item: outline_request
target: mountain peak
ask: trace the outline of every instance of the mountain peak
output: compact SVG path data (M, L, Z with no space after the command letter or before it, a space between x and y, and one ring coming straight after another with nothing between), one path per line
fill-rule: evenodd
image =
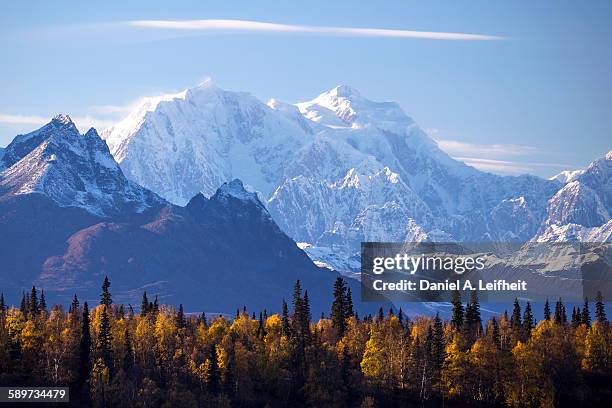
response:
M52 122L61 125L67 125L71 124L74 125L74 123L69 115L60 113L61 114L58 114L52 118Z
M361 93L355 88L349 85L342 84L344 85L339 85L324 94L336 96L342 98L361 97Z
M229 198L235 199L245 203L251 203L265 210L264 206L259 199L256 192L252 191L246 187L240 179L236 178L229 182L223 183L217 190L212 199L216 198L225 201Z

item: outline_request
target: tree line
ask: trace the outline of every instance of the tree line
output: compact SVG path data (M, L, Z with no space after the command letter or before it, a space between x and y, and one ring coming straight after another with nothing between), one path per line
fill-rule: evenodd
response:
M283 300L280 313L239 309L233 318L186 314L182 305L177 308L150 300L145 291L138 314L131 306L113 304L108 277L103 282L99 305L81 304L76 294L67 311L60 304L49 308L43 292L34 288L22 297L20 307L8 307L0 294L0 386L69 386L72 406L121 407L335 407L488 406L511 407L608 406L612 400L612 333L600 292L594 302L585 299L582 308L573 308L570 317L562 300L557 300L552 311L548 300L544 306L544 319L536 323L531 304L515 301L510 311L483 321L477 291L463 303L460 292L453 292L451 318L417 316L409 317L401 310L379 310L376 315L359 316L354 309L352 294L341 277L336 280L329 314L312 319L308 294L297 280L290 304Z

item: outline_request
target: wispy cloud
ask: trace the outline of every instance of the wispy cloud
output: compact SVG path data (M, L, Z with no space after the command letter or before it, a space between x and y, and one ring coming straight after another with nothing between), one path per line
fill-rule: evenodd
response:
M506 38L501 36L480 34L444 32L421 31L379 28L364 28L329 26L319 26L284 24L232 19L200 19L198 20L136 20L124 22L129 26L146 29L178 30L189 31L236 32L261 32L287 34L309 34L334 36L357 37L404 38L440 40L463 41L479 41L502 40Z
M31 115L24 115L4 114L0 113L0 123L8 125L40 125L46 123L50 119L39 116Z
M28 130L28 127L41 126L49 122L53 115L47 117L34 115L4 114L0 113L0 124L16 127L24 130ZM101 130L112 125L116 121L107 119L103 119L90 115L88 115L71 117L78 129L83 132L92 127Z
M462 142L454 140L436 139L438 146L453 156L458 156L473 155L481 157L494 158L513 157L537 154L541 151L534 147L530 146L510 144L474 144Z
M574 169L579 166L563 163L528 162L501 160L487 159L471 157L455 157L456 159L464 162L469 165L481 170L497 173L513 175L539 173L539 170L546 169L557 170Z
M525 174L539 174L577 168L575 164L542 161L536 161L547 156L548 152L533 146L510 144L479 144L463 142L456 140L438 138L440 132L436 129L426 129L427 133L436 140L439 147L454 158L478 169L495 173L512 175Z

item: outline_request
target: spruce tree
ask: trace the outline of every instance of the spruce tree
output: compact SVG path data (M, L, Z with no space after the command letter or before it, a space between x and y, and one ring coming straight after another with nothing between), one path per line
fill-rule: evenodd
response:
M457 331L462 327L464 318L464 310L463 305L461 301L461 293L457 290L452 291L452 301L451 299L452 307L452 313L451 322Z
M41 290L40 300L39 305L39 311L43 313L46 313L47 311L47 306L45 297L44 292L44 290Z
M354 316L354 307L353 303L351 290L350 287L347 288L345 305L346 307L346 317L349 318Z
M112 303L112 299L111 295L109 291L110 283L108 277L106 276L103 283L102 288L102 292L101 297L100 304L106 306L106 307L110 312L110 307Z
M591 318L589 308L589 304L588 297L584 297L584 303L581 315L581 323L586 325L588 328L591 324Z
M580 325L581 321L581 315L580 317L579 312L576 311L576 307L573 307L571 319L571 325L573 329L575 329Z
M442 321L439 316L439 313L437 313L433 321L431 350L432 352L432 360L436 369L440 370L445 359L445 351L444 332L443 328Z
M567 317L564 304L563 303L561 298L559 298L555 305L554 321L558 324L562 324L566 322L567 321Z
M186 325L184 311L183 306L181 303L179 306L179 310L177 314L176 321L176 327L180 329L185 328Z
M303 315L305 325L306 323L308 326L311 320L312 320L310 303L309 301L308 290L305 290L305 291L303 299L304 317Z
M123 362L123 369L126 374L131 374L133 370L135 361L135 356L130 332L128 326L126 325L124 336L124 346L125 352Z
M147 292L145 291L143 294L141 305L141 316L144 317L149 313L149 305L150 307L149 301L147 296Z
M535 324L531 306L530 302L527 302L524 313L523 318L523 323L524 339L528 338L531 334L531 330L534 328Z
M156 316L158 315L159 309L158 296L156 295L151 309L155 317Z
M549 321L551 318L551 312L549 302L547 298L544 307L544 316L545 320Z
M216 396L220 390L220 376L218 364L217 353L216 345L212 345L210 351L210 364L208 368L208 374L207 376L208 380L207 387L208 385L208 390L211 394Z
M337 276L334 286L333 295L334 299L332 305L331 312L332 326L334 327L339 338L343 337L346 329L347 306L346 303L346 286L343 278Z
M89 378L91 367L91 351L92 343L90 329L90 322L88 305L86 301L83 306L83 310L81 322L81 336L79 344L79 384L81 386L87 382Z
M286 301L283 299L282 305L281 322L281 331L282 335L289 336L290 334L290 325L289 320L288 309Z
M7 308L5 302L3 293L1 293L0 296L0 313L3 314L6 312Z
M23 316L26 317L28 313L29 307L28 301L24 292L22 292L22 297L20 305L20 310Z
M522 325L521 318L521 310L519 302L517 298L515 298L514 302L513 311L510 320L510 325L513 330L515 333L519 333Z
M102 311L100 316L100 320L98 329L97 350L99 355L103 360L107 368L112 372L112 363L111 352L112 336L111 332L110 319L108 314L108 310L106 305L102 305Z
M467 328L470 333L472 337L477 337L482 331L482 323L480 310L480 306L478 298L478 292L475 290L470 292L470 296L469 307L466 308L465 321ZM468 316L468 310L469 312L469 319Z
M602 324L606 322L607 320L605 310L605 306L603 298L601 291L598 291L597 294L596 299L595 316L597 321Z
M492 333L491 334L492 340L495 345L499 350L501 347L501 339L499 329L499 325L496 318L493 315L491 323L492 329L491 328Z
M29 311L29 315L33 317L37 315L39 311L39 306L37 292L36 288L33 285L31 292L28 310Z
M75 321L78 316L80 304L76 293L75 293L69 309L69 313L73 316L73 321L74 319Z

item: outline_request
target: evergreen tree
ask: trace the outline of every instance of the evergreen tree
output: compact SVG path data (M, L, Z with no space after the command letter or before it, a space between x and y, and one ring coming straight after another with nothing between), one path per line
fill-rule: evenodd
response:
M286 301L283 299L282 305L281 324L281 333L286 336L290 336L290 325L289 320L288 309Z
M112 372L112 360L111 356L112 336L111 332L110 319L108 314L108 310L106 305L102 305L102 311L100 317L100 321L98 329L97 350L99 355L103 360L106 367Z
M101 297L100 304L106 306L107 310L108 308L109 310L112 303L112 299L111 295L109 291L110 283L108 277L106 276L103 283L102 288L102 292Z
M223 377L223 391L227 396L231 398L235 395L236 387L236 382L233 375L234 369L234 358L229 358L225 370L225 374Z
M499 325L496 318L493 315L491 322L491 334L492 340L495 345L499 350L501 347L501 341L499 329Z
M547 298L544 307L544 316L545 320L549 321L551 318L551 312L549 302Z
M263 316L262 312L260 312L259 317L257 331L257 337L259 338L263 338L265 337L264 324Z
M88 381L91 369L91 352L92 342L90 330L90 322L89 311L87 302L85 302L83 306L83 310L81 322L82 322L81 329L81 336L79 344L79 385L81 386Z
M133 370L135 361L135 357L130 332L128 326L126 325L124 336L124 345L125 353L123 361L123 369L126 374L131 374Z
M437 312L433 322L432 335L431 352L432 350L432 361L436 369L441 369L445 358L445 346L443 325L438 313Z
M404 316L403 311L401 307L401 305L398 312L398 320L400 325L403 326L404 324Z
M516 332L514 333L519 333L522 325L521 318L521 310L519 302L517 298L515 298L514 302L513 311L510 320L510 324L511 328Z
M581 321L581 315L576 311L576 307L573 307L571 319L571 325L573 329L575 329L580 325Z
M461 293L457 290L452 291L452 301L451 299L452 307L452 315L451 322L456 329L458 330L462 327L464 318L464 310L463 305L461 301Z
M384 319L384 315L382 307L379 307L377 315L377 323L379 323L383 321Z
M308 293L308 290L305 290L303 301L304 315L304 319L307 325L312 320L311 311Z
M334 299L332 305L331 312L332 326L334 327L339 338L343 337L346 329L347 306L346 303L346 286L343 278L337 276L334 286L333 295Z
M141 316L146 316L149 312L150 311L149 306L150 306L146 291L145 291L143 295L142 301L141 304Z
M567 317L564 304L563 303L561 298L556 302L555 307L554 320L556 324L562 324L566 322L567 321Z
M76 317L78 317L79 310L80 304L76 293L75 293L71 304L69 308L69 313L73 316L73 320L76 320Z
M589 308L589 304L588 297L584 297L584 303L581 316L581 323L586 325L587 327L591 325L591 318Z
M523 318L523 323L524 339L528 338L531 334L531 330L535 327L535 324L531 306L529 301L527 302L524 313Z
M605 310L605 306L603 298L601 291L597 291L596 301L595 316L597 321L602 324L606 322L607 320Z
M353 303L351 290L350 287L347 288L345 305L346 307L346 316L347 318L355 316L354 315L354 307Z
M179 310L177 314L176 321L176 327L180 329L185 328L186 325L184 311L183 306L181 303L179 306Z
M44 290L41 290L40 300L39 305L39 311L43 313L46 313L47 311L47 306L45 297L44 292Z
M212 345L210 352L210 363L208 367L208 374L207 372L208 383L207 381L208 391L213 395L217 395L220 390L220 376L218 362L217 353L217 349L216 345Z
M300 280L299 279L295 281L293 292L292 306L294 315L295 315L296 311L298 314L301 309L302 297L302 292Z
M39 310L39 306L37 292L36 288L33 285L31 292L29 305L28 309L30 317L31 316L35 316L38 314Z
M0 296L0 313L3 314L5 313L7 309L6 306L3 293L1 293Z
M467 305L465 309L464 319L463 326L463 330L469 340L472 342L479 336L482 331L482 324L481 319L480 308L477 291L471 291L470 296L470 300Z
M25 293L22 292L22 297L20 305L20 310L23 316L27 316L29 308L29 304L27 299Z
M158 296L156 295L153 303L151 308L151 312L152 312L154 316L158 316L157 315L159 311Z

